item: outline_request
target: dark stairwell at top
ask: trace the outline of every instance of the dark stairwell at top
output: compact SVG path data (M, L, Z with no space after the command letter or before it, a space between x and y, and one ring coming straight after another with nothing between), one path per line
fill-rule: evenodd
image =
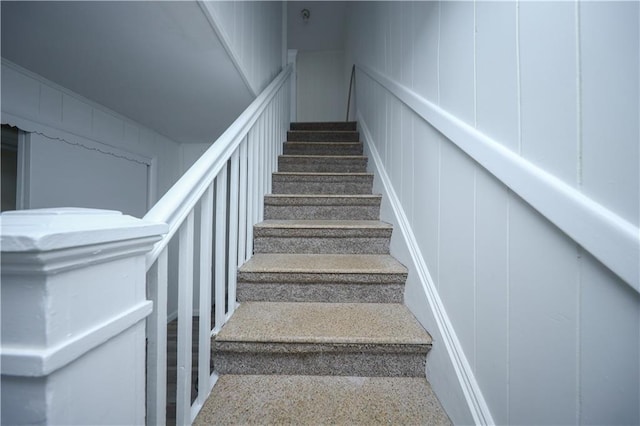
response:
M448 420L425 378L426 357L431 345L431 338L402 303L407 270L388 253L392 226L379 220L381 196L372 194L373 175L366 173L367 159L354 122L337 123L293 123L272 181L273 193L265 196L264 221L254 226L254 256L238 270L238 299L240 307L212 342L214 368L221 375L209 399L196 419L196 424L267 424L280 423L313 424L341 423L348 424L449 424Z

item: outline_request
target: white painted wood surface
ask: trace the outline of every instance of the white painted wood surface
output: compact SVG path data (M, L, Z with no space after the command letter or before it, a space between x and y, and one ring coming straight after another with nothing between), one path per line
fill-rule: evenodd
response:
M297 56L297 98L296 102L297 112L297 121L341 121L345 119L348 84L344 76L345 63L344 58L344 50L305 51L300 49Z
M192 353L193 282L194 272L194 212L190 211L179 230L179 252L178 259L179 265L178 300L177 367L176 400L176 424L191 424Z
M216 372L210 373L210 338L216 334L232 314L236 306L236 268L252 254L252 226L260 220L262 201L265 191L269 190L268 179L276 166L279 149L289 124L289 95L292 67L288 66L265 90L218 140L212 144L167 193L145 216L148 220L162 220L170 224L167 233L146 256L146 266L149 270L149 285L154 285L162 274L167 275L169 266L162 256L175 246L172 242L178 232L178 326L176 420L177 424L191 424L204 404L217 378ZM148 370L149 381L159 387L156 391L148 394L147 406L150 418L160 424L166 422L164 408L166 388L165 372L158 371L166 349L166 340L158 339L149 343L152 369ZM199 341L198 376L198 389L192 404L191 398L192 381L191 371L192 341L193 295L197 283L198 289ZM150 291L153 298L161 303L167 300L167 287L161 288ZM152 327L154 334L148 336L150 340L156 339L157 331L167 327L163 324ZM158 320L166 319L166 307L156 315ZM195 220L195 210L199 205L199 220ZM193 270L198 270L197 281ZM211 315L215 321L211 327Z
M254 95L258 95L275 77L281 68L282 32L282 7L287 7L277 2L245 2L223 1L197 1L205 14L209 18L225 47L250 88Z
M23 184L28 187L23 200L23 206L30 209L64 207L69 206L89 208L105 208L114 209L135 217L142 217L146 212L151 184L148 180L151 158L143 162L128 158L126 152L118 154L102 152L89 144L76 144L34 133L28 133L25 137L28 148L24 150L25 171Z
M146 164L150 166L149 205L156 201L157 194L163 195L177 179L180 173L179 154L179 144L146 127L39 76L2 58L2 123L18 127L28 132L34 132L53 140L61 140L73 145L77 145L109 155L115 158L122 157L136 163ZM43 180L51 178L57 179L63 176L64 167L39 170L37 175ZM40 199L36 198L32 200L34 206L38 205ZM117 160L112 168L118 170ZM108 194L103 194L105 199L109 199ZM129 211L137 210L134 205Z
M431 352L426 373L455 423L583 423L638 424L640 325L638 204L638 121L638 36L640 13L638 3L579 2L575 3L476 3L472 17L449 12L474 5L400 2L385 4L354 3L350 10L347 50L348 62L361 64L357 87L358 117L370 153L386 194L396 197L391 210L383 208L383 219L394 223L405 241L391 244L410 270L406 293L408 304L441 345ZM472 63L471 82L475 97L453 96L445 109L451 63L466 68ZM400 70L392 69L394 34L412 34L410 59L401 61ZM415 112L412 131L405 130L407 109L400 107L401 141L397 140L398 99ZM452 54L452 39L475 31L475 42ZM502 154L489 161L485 154L489 145ZM413 164L406 161L406 149L413 150ZM413 167L411 184L403 171ZM533 180L513 172L520 167ZM393 29L398 25L411 27L411 31Z
M2 329L0 347L2 382L2 424L139 424L144 422L145 356L145 334L144 319L151 313L152 303L146 300L144 255L168 228L165 224L144 221L112 211L80 209L44 209L3 213L0 217L0 243L2 247ZM93 386L97 392L87 392Z

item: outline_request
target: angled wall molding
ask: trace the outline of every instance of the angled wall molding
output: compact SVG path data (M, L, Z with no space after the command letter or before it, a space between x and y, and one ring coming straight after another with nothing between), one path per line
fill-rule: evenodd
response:
M358 65L360 71L383 87L401 101L514 192L610 269L636 291L640 293L640 229L563 181L523 158L436 105L428 101L410 89L394 81L388 77L366 66Z
M259 94L256 87L252 85L246 70L242 67L240 59L232 47L232 44L230 38L220 23L220 18L214 8L209 2L198 0L197 2L206 18L215 32L230 58L253 97L255 97Z
M434 317L444 345L456 374L459 384L475 423L481 425L490 425L495 423L460 343L430 274L425 260L422 254L411 226L384 166L363 116L358 111L357 120L364 140L368 147L376 169L376 174L380 179L395 216L396 222L401 232L413 263L410 267L417 275Z

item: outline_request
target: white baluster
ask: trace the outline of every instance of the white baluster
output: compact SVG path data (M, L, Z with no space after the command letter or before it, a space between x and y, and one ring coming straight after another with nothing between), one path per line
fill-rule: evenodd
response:
M199 345L198 368L198 392L197 401L198 409L203 405L206 400L210 386L211 328L211 291L213 236L213 183L207 189L203 195L200 202L200 249L199 280L200 284L199 293Z
M259 164L258 173L258 191L259 196L257 201L258 207L258 216L256 222L261 222L263 219L264 208L259 201L264 199L265 191L265 145L264 116L264 111L258 121L257 127L258 131L258 166Z
M215 297L214 301L215 307L215 331L218 332L224 323L226 314L225 309L226 271L226 257L225 253L226 245L226 211L227 169L226 164L217 176L216 180L215 235Z
M230 315L235 311L236 299L236 281L238 264L238 202L239 196L238 192L239 178L239 150L237 149L231 156L230 178L230 182L229 230L229 248L228 271L228 315Z
M160 254L157 260L147 273L148 298L153 302L153 310L147 319L147 334L148 338L147 351L147 423L155 425L166 425L166 406L167 362L166 358L167 348L167 293L168 271L168 250L166 247Z
M247 162L247 231L246 237L247 247L247 258L251 257L253 253L253 234L254 216L256 211L255 202L257 188L256 183L256 167L255 142L253 127L248 133L247 138L247 153L248 157Z
M194 236L194 213L192 209L179 232L179 257L178 298L178 331L177 354L177 379L176 402L176 425L191 425L191 382L192 360L192 331L193 289L193 272L194 258L193 254Z
M237 267L241 266L248 259L247 250L247 222L248 210L247 195L248 195L247 186L248 179L247 172L247 137L245 137L241 143L239 149L239 159L240 167L239 171L240 175L239 180L239 222L238 229L239 233L238 238L238 258Z

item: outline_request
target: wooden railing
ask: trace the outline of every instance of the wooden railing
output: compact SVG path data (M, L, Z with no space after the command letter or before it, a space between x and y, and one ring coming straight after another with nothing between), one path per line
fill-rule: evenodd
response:
M169 231L146 257L148 297L154 302L154 309L147 321L147 424L165 424L167 396L167 305L169 289L177 285L178 309L176 405L176 424L191 424L206 400L217 378L215 371L211 372L211 339L234 312L236 305L236 269L249 258L253 251L253 225L263 219L263 195L270 191L271 173L275 171L290 118L290 83L293 68L289 64L144 217L147 221L168 223ZM192 344L194 305L194 288L199 292L198 323L197 394L192 402ZM170 268L177 270L177 283L170 279Z

